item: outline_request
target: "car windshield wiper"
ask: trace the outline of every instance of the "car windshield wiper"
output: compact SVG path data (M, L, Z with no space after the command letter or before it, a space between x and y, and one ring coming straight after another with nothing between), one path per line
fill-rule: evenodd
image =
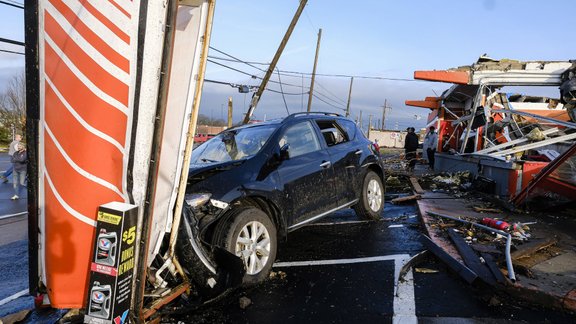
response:
M202 158L201 161L204 162L210 162L215 163L213 162L218 162L218 161L210 159L204 158Z

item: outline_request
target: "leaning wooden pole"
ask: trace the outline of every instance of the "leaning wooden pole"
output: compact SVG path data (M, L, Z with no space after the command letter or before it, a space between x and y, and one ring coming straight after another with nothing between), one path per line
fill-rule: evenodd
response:
M351 97L353 82L354 77L351 77L349 91L347 104L346 113L346 117L349 117L350 115L350 105Z
M270 65L267 70L265 75L257 91L253 96L248 110L243 121L243 124L247 124L250 120L253 113L258 103L275 68L277 63L280 58L283 51L300 16L308 0L301 0L298 8L292 20L284 37L281 42L279 47Z

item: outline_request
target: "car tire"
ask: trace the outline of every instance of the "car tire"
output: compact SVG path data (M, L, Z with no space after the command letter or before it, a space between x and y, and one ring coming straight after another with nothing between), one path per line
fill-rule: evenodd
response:
M359 217L363 219L377 220L381 218L381 213L384 206L384 187L380 178L374 171L368 171L365 177L362 185L361 196L358 203L354 205L354 209Z
M231 253L241 258L244 263L246 272L243 278L243 284L254 284L263 281L268 277L276 257L277 245L277 232L276 228L268 215L261 210L253 207L235 209L231 213L218 227L215 238L216 244L222 247Z

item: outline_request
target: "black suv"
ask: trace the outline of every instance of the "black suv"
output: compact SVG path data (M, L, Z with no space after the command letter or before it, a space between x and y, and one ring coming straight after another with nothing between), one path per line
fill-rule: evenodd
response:
M214 254L214 248L230 252L243 268L243 283L258 282L267 277L275 260L278 238L285 238L287 233L340 209L352 207L361 218L368 219L379 219L384 205L383 162L375 147L356 126L354 122L337 114L327 113L297 113L280 120L244 125L223 131L194 150L192 154L183 221L183 243L180 248L185 264L194 269L190 273L198 270L198 266L190 264L202 262L209 271L208 275L216 274L220 257ZM191 253L192 249L197 253L196 257Z

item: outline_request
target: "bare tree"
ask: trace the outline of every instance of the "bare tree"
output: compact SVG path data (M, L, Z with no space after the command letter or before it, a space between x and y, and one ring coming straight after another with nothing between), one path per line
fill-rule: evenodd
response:
M0 91L0 141L5 142L10 142L14 133L25 134L26 114L25 89L25 78L23 70L22 72L12 77L7 83L5 88Z

